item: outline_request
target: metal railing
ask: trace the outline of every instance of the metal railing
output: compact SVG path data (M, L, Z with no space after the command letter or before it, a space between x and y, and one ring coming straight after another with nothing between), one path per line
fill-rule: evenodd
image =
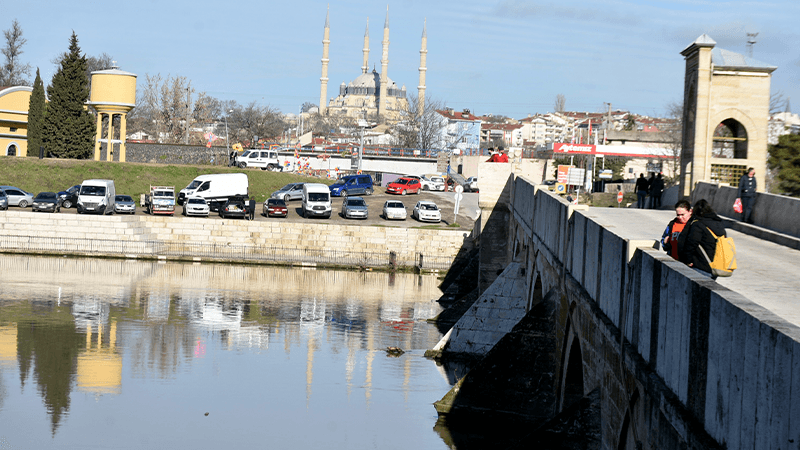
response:
M417 253L381 252L369 252L318 248L314 249L279 246L160 241L154 240L136 241L30 236L0 236L0 251L9 253L58 254L128 258L134 257L139 258L189 260L203 259L217 261L289 265L318 265L323 266L384 268L401 267L414 267L421 270L448 270L454 258L437 255Z

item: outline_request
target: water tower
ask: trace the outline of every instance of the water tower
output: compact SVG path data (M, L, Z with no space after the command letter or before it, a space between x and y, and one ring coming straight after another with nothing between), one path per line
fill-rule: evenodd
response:
M117 160L121 162L125 161L126 116L135 107L136 89L136 74L122 71L115 67L110 69L92 72L90 100L88 104L97 111L97 120L94 159L97 161L101 160L101 153L102 143L106 142L106 154L104 159L108 161L114 160L114 144L119 144L119 148ZM114 139L114 115L120 115L118 139ZM107 117L107 137L103 139L103 117Z

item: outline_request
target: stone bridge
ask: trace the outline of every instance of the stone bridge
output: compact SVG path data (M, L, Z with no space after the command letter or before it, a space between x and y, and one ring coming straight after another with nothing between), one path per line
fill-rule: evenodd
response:
M678 448L777 449L800 448L800 328L797 270L798 251L736 231L730 231L739 249L739 270L730 278L714 282L657 250L657 241L674 212L576 206L512 173L509 167L481 167L483 231L480 240L480 285L471 296L456 292L456 275L445 281L445 302L458 312L456 318L443 312L438 324L451 330L434 350L449 369L466 361L471 369L436 406L454 444L505 442L507 448L576 448L637 449ZM490 187L489 178L502 181ZM492 437L480 437L492 429Z

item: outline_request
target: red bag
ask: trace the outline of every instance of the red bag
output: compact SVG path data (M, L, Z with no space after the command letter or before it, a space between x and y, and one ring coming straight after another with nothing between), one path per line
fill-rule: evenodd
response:
M737 213L742 213L743 211L743 207L740 198L737 198L734 203L733 208L733 210Z

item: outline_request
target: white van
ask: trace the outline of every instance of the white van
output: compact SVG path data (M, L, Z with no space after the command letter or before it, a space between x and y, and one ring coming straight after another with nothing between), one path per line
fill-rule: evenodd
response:
M249 195L248 190L249 185L247 175L243 173L227 173L225 174L213 174L201 175L197 177L185 188L180 191L177 200L178 204L183 205L187 197L201 197L205 199L212 211L217 211L222 204L232 197Z
M327 185L319 183L307 183L303 185L302 202L301 212L304 217L322 216L326 218L330 218L332 212L330 190Z
M90 180L84 180L81 184L78 196L77 205L77 210L78 214L88 213L103 214L113 214L115 202L115 187L114 180L92 179Z
M248 167L258 167L264 170L277 171L281 171L282 169L277 151L273 150L267 150L252 149L248 150L245 150L242 154L235 157L235 163L239 168L244 169Z

